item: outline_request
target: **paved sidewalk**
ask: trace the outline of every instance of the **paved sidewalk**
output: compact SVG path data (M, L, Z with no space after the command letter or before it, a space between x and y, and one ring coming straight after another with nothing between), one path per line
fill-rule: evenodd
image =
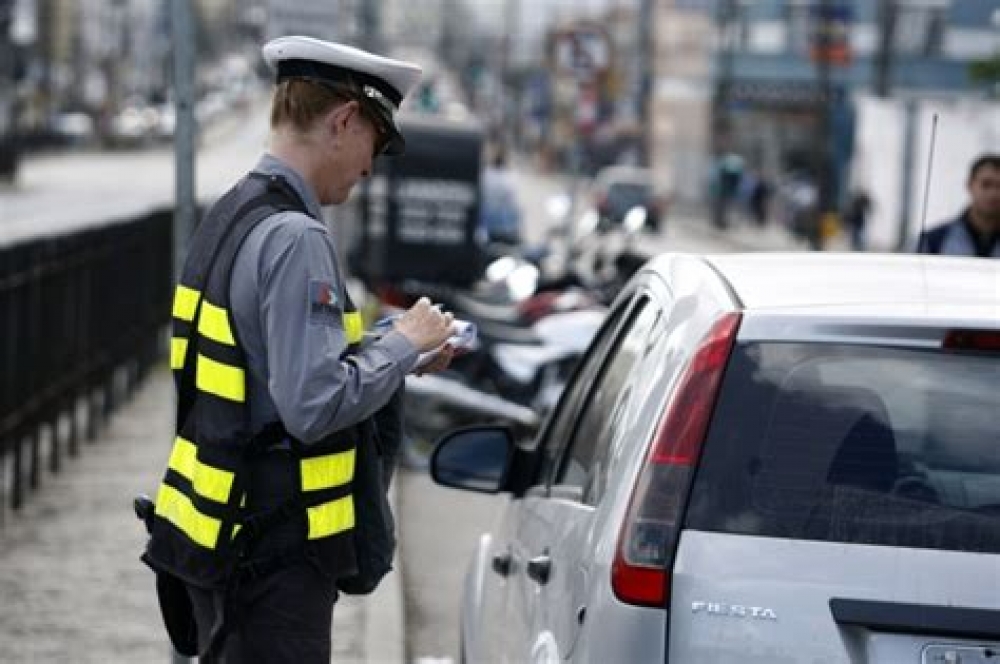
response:
M59 475L44 475L41 490L31 496L23 509L14 515L7 513L0 534L0 662L84 664L118 662L159 664L171 662L171 652L160 621L151 572L138 560L144 543L144 530L132 511L132 497L140 492L154 495L172 438L173 388L167 369L155 371L138 390L130 403L123 405L95 441L81 445L80 457L66 460ZM344 598L334 610L334 662L396 664L403 662L403 617L399 573L393 573L370 598Z

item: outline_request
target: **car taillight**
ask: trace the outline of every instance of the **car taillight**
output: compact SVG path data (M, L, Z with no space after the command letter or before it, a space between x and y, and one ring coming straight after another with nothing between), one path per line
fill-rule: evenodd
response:
M1000 331L984 330L948 330L941 345L946 349L967 350L995 352L1000 351Z
M705 437L724 369L729 357L741 318L740 313L727 313L715 323L698 348L681 379L674 397L667 406L638 477L621 530L612 569L612 588L619 600L634 605L663 607L667 599L669 579L668 573L679 533L689 485Z

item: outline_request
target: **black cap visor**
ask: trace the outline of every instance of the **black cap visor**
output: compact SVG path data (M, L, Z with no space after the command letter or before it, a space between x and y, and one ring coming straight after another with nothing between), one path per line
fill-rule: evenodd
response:
M366 88L363 98L359 102L375 123L380 134L381 146L377 156L397 156L405 153L405 140L394 121L394 110L385 104L380 103L369 95Z

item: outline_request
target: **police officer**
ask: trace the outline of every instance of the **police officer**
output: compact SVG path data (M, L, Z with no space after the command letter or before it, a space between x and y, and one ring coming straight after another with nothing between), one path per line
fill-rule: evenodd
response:
M424 298L396 319L387 333L364 344L357 312L345 287L332 236L321 221L321 206L343 203L356 183L370 174L376 156L401 153L405 144L393 120L401 101L420 78L420 67L342 45L304 37L282 37L266 44L262 53L278 79L272 102L269 149L253 169L215 204L197 230L175 295L171 360L178 389L177 436L157 498L151 538L144 558L157 572L161 605L175 644L185 643L209 662L330 662L332 613L338 580L357 571L355 497L367 488L357 484L354 470L362 453L380 442L372 418L391 400L423 352L439 349L436 358L419 371L436 371L447 367L453 353L446 343L453 319ZM186 630L183 613L187 606L195 623Z

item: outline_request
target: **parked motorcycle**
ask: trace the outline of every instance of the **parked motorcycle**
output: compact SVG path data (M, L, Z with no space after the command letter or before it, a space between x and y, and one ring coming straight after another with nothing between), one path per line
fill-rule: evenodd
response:
M544 248L507 248L487 265L482 278L469 289L430 283L404 282L382 289L379 295L389 314L410 305L418 296L427 295L460 318L476 324L479 338L471 351L455 359L449 371L420 394L422 400L430 399L428 392L440 391L438 402L456 403L455 395L463 392L460 386L542 414L551 408L605 317L607 306L646 258L636 249L637 237L647 223L644 209L636 208L628 212L622 221L610 224L592 211L585 212L571 225L561 228ZM416 416L424 420L434 419L436 410L421 407ZM433 423L424 421L420 425L433 428Z

